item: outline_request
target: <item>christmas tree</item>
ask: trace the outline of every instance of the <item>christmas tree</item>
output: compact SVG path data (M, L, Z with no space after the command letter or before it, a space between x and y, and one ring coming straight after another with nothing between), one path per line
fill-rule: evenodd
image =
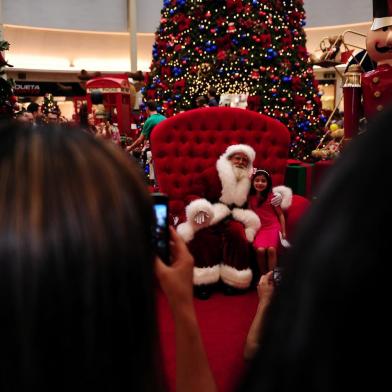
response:
M46 116L50 113L55 114L60 117L61 112L52 94L48 93L44 95L44 101L41 108L42 113Z
M1 52L9 49L9 43L6 41L0 41L0 120L5 120L13 118L15 112L17 108L17 100L13 93L13 88L14 84L12 79L7 81L5 74L6 67L12 67L12 65L7 62Z
M194 107L194 99L201 95L205 95L210 87L214 87L219 95L228 93L249 94L249 107L282 121L291 131L291 156L307 161L312 159L310 154L317 144L322 134L322 124L325 120L320 111L321 105L312 67L309 63L304 30L305 16L302 0L164 0L160 23L153 48L153 58L149 80L144 92L144 98L157 100L162 112L170 116L182 110Z

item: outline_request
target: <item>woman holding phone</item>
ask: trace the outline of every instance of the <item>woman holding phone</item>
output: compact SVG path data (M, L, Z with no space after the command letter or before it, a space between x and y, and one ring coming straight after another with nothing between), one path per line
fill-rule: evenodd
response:
M1 311L0 336L0 390L5 391L69 391L75 388L98 391L165 391L156 312L156 275L171 305L176 327L177 357L177 391L216 391L201 340L193 307L192 282L193 259L182 240L170 230L170 267L157 258L151 246L154 217L151 197L137 168L124 152L107 142L78 129L39 126L33 129L21 123L0 126L0 307Z

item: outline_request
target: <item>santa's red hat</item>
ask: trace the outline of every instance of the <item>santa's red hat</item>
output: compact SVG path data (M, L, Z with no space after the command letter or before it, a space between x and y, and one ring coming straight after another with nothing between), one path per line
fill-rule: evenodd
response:
M372 31L380 29L385 27L392 26L392 0L373 0L373 17L374 19L371 28Z
M234 145L230 145L222 156L226 157L228 159L233 155L237 153L241 153L245 154L248 157L250 165L251 163L252 165L256 155L256 154L254 149L250 146L245 144L238 144Z

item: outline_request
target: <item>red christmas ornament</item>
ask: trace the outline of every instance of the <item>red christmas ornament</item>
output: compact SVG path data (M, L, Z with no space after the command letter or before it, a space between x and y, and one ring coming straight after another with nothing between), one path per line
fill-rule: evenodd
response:
M227 32L228 34L232 34L236 32L237 30L235 25L234 22L230 22L228 25Z
M259 79L260 77L259 71L256 69L254 69L252 70L250 75L252 79Z
M226 59L227 55L226 51L222 50L220 50L217 55L217 59L222 61Z

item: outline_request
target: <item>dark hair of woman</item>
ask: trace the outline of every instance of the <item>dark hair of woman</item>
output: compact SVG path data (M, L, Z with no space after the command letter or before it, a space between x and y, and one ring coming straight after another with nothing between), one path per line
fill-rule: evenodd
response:
M389 354L391 324L387 315L390 304L390 273L386 273L390 258L390 225L392 214L390 198L385 188L390 176L390 151L392 143L391 121L392 112L388 111L375 121L364 134L359 135L349 142L335 163L321 187L316 193L317 197L303 222L284 265L282 282L273 299L260 342L260 350L240 391L321 391L326 392L365 389L377 390L390 381L385 356Z
M260 176L264 176L267 182L267 186L260 194L260 198L258 199L258 203L257 205L258 207L262 205L267 198L272 189L272 180L271 176L267 171L263 169L259 169L254 173L251 179L251 186L249 194L252 195L258 194L253 184L256 177Z
M155 307L154 256L150 245L153 214L151 199L136 168L123 152L115 146L77 129L56 127L31 128L18 123L3 126L0 130L0 337L0 390L5 391L70 391L76 389L96 391L160 391L163 387Z

